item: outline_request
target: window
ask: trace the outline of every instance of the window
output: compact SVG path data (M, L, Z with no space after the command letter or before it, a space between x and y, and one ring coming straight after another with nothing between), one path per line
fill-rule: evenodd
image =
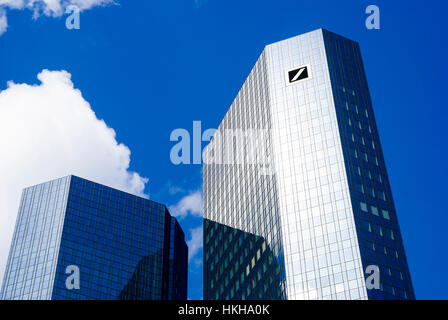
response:
M360 202L360 207L362 211L367 212L368 212L367 206L366 203L362 202Z
M358 184L358 191L364 194L364 188L362 184Z

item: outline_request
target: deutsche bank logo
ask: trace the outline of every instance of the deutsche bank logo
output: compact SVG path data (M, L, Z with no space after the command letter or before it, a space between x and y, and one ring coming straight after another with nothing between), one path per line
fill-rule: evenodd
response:
M312 78L311 77L311 72L310 67L309 65L306 65L287 71L287 82L290 86L290 84L294 84L301 81Z

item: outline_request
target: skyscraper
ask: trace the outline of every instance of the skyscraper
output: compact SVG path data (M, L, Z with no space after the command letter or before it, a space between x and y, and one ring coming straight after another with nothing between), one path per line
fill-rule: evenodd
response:
M203 184L204 190L204 299L411 299L415 298L381 146L360 51L358 43L324 30L320 29L266 46L204 152Z
M87 299L117 299L132 300L187 299L187 277L188 249L184 239L184 234L176 219L171 216L164 205L73 176L59 179L24 189L1 292L0 299L52 299L56 300Z

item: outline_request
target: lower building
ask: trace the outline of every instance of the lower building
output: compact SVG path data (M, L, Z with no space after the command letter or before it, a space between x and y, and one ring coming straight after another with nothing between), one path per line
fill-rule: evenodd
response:
M164 300L169 299L182 300L187 298L187 280L188 250L181 227L164 205L73 176L59 179L24 189L3 282L0 298L4 300L116 300Z

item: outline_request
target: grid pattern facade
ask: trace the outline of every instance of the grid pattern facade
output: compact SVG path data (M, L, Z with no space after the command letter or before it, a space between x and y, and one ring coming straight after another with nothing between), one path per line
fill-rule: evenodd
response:
M267 46L265 50L268 57L271 108L273 125L272 129L275 164L275 171L279 187L279 202L284 240L288 299L366 299L367 295L350 196L331 85L322 31L318 30ZM289 86L285 77L286 71L306 64L310 65L311 78Z
M216 134L204 151L205 155L214 154L213 160L203 166L204 212L205 223L204 228L204 299L239 299L246 298L281 299L285 298L285 273L281 230L275 178L263 170L266 164L251 158L258 155L247 151L253 142L258 145L255 149L265 146L267 158L271 156L269 96L269 89L266 68L266 57L262 54L217 130L222 136L222 140L229 139L231 143L219 141ZM219 241L214 237L221 229L220 225L225 225L235 230L239 234L247 233L251 238L264 239L260 243L265 242L275 262L267 266L265 273L269 275L276 274L276 287L264 286L265 281L258 276L259 263L252 263L253 257L258 262L256 244L250 250L250 254L241 263L239 255L231 255L230 250L224 251L222 245L230 246L230 232L225 232L219 236ZM245 135L252 133L256 134L268 132L268 134L261 137L263 141L246 139ZM250 283L251 287L250 291L237 289L244 283ZM233 143L234 139L238 139L238 145Z
M25 189L22 194L22 200L20 205L15 229L3 282L0 300L6 300L23 299L28 300L41 299L46 300L51 299L61 236L64 222L65 209L70 182L70 178L66 177Z
M247 117L252 127L269 128L267 149L274 167L273 174L262 178L270 181L270 188L263 188L256 176L250 176L250 171L246 167L243 173L230 169L238 166L204 164L204 211L206 224L204 231L204 292L209 299L230 298L219 294L223 290L211 280L217 268L225 264L235 250L212 252L229 242L230 233L224 233L221 237L211 234L220 228L212 223L218 223L254 235L274 244L273 251L281 270L280 281L284 299L412 299L414 296L382 154L358 44L321 29L267 46L217 131L227 127L247 129ZM381 288L377 290L366 287L364 271L369 264L380 267ZM291 84L286 72L308 65L309 78ZM236 281L225 282L227 274L219 272L218 283L231 290ZM262 94L249 90L256 83L255 79L262 79ZM260 221L275 221L268 229L256 228ZM280 235L274 242L268 240L271 234ZM375 184L375 177L379 175L380 184ZM215 149L213 139L208 148ZM243 206L253 200L254 206ZM240 292L236 298L245 298ZM244 249L236 252L243 256ZM368 160L361 163L361 157ZM270 298L262 295L258 298Z
M281 282L282 262L270 248L264 238L207 219L203 222L205 231L208 235L208 246L209 250L206 255L208 272L204 294L206 300L238 300L275 299L280 300L285 298Z
M56 254L52 256L37 255L33 257L34 261L43 261L53 266L48 286L49 290L46 296L4 295L5 299L18 299L91 300L96 299L151 300L168 299L168 287L179 286L175 298L186 299L186 288L187 248L182 230L176 223L172 223L173 219L164 205L76 177L72 176L60 180L66 182L65 198L60 199L65 206L59 206L60 221L58 232L47 232L52 237L56 237L59 241L53 246ZM69 276L66 272L68 266L76 266L80 272L80 289L67 289L66 281ZM180 275L176 274L177 268L170 268L169 254L172 242L172 255L183 257L175 262L184 263L179 269L183 271ZM39 211L30 210L29 214L37 220L47 219L49 211L45 209ZM17 282L7 280L17 270L12 266L6 273L5 284L6 292L8 286L17 287ZM33 269L29 269L24 272L26 278L35 279L37 275ZM28 230L16 229L15 236L29 235ZM30 224L19 215L18 224ZM19 258L26 265L33 265L32 261ZM28 198L24 197L21 206L28 206ZM12 246L11 255L16 255L16 247ZM31 190L35 190L38 186L25 190L25 195ZM177 277L177 281L170 283L170 279ZM37 240L33 240L31 244L36 245ZM15 263L10 259L8 263Z
M170 235L169 242L166 246L169 250L168 272L169 276L167 292L167 296L168 300L184 300L186 299L188 267L188 250L186 246L184 238L185 238L184 234L177 220L173 216L170 219Z

